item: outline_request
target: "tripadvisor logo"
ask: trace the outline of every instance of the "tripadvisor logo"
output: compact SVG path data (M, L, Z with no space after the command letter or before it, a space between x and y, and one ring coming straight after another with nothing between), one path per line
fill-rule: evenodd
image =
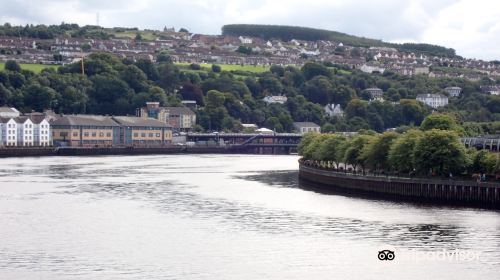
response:
M393 261L396 256L395 251L398 251L398 260L423 261L435 261L458 262L462 262L479 261L481 256L481 252L477 251L469 250L462 250L458 249L448 250L444 249L436 251L422 251L410 249L408 250L391 248L390 250L388 249L378 250L377 256L380 261Z
M378 252L378 259L382 261L387 260L391 261L394 260L395 256L395 255L394 251L387 250L383 250Z

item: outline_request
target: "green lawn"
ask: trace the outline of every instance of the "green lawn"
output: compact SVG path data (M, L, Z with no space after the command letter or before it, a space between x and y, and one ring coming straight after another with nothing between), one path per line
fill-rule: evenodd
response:
M110 32L110 34L112 34L117 38L131 39L135 39L136 35L138 32L139 31L126 31L122 32ZM155 35L152 31L140 31L139 33L141 34L143 40L145 40L152 41L157 39L159 35Z
M57 69L58 67L57 65L53 65L37 64L20 64L21 68L23 69L32 71L36 73L40 73L43 69L48 68L52 68ZM4 70L5 66L5 64L4 62L0 62L0 71Z
M215 64L220 66L223 71L244 71L249 72L260 73L265 72L270 70L270 66L264 66L244 65L240 65L220 64ZM203 68L201 69L210 70L211 68L212 64L207 64L203 63L199 65ZM177 63L177 65L182 66L189 66L189 63Z

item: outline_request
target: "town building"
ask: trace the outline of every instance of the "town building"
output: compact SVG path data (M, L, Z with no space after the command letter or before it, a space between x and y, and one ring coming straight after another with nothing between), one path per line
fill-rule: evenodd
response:
M136 116L146 119L151 118L165 123L170 125L174 131L190 131L196 123L196 114L187 107L160 107L159 102L147 102L146 107L138 108L136 111Z
M34 145L37 146L50 146L52 145L51 132L50 123L45 119L32 119L32 120L34 127L33 131L34 141Z
M18 125L14 118L8 118L0 117L1 135L1 140L2 146L17 146L17 135L18 129L17 127Z
M340 117L340 118L344 116L344 112L340 105L341 104L326 104L324 108L326 114L330 116L331 117Z
M287 101L287 97L285 96L267 96L263 98L263 101L267 103L267 104L271 104L276 103L283 104Z
M448 97L441 94L419 94L416 99L421 102L435 109L441 107L446 106L448 103Z
M484 93L492 95L499 95L500 93L500 87L496 86L481 86L481 91Z
M459 97L461 93L462 89L463 88L457 87L447 87L443 90L448 93L450 97Z
M172 129L167 123L151 118L146 118L126 116L117 116L112 118L120 127L120 144L128 145L141 145L141 146L170 144L172 141Z
M164 107L160 107L160 103L158 102L146 102L146 107L138 108L136 111L136 116L143 118L150 118L154 119L167 123L168 119L168 110Z
M21 116L14 119L17 123L17 138L18 142L17 145L20 146L34 146L34 126L33 122L27 117L25 116Z
M171 126L174 131L182 131L186 132L191 130L196 123L196 114L187 107L166 107L168 112L168 116L167 123Z
M294 122L293 125L295 129L298 133L303 134L310 132L315 132L320 133L321 131L321 130L320 126L312 122Z
M65 115L57 118L50 123L52 130L52 137L54 144L62 146L82 146L86 147L101 146L108 146L120 144L120 127L110 116L84 115Z
M13 118L18 117L20 116L20 112L17 109L4 106L2 107L0 107L0 117L7 118Z
M384 101L383 97L383 93L382 89L378 88L368 88L364 90L364 91L369 93L371 97L370 100L371 101L378 101L382 102Z

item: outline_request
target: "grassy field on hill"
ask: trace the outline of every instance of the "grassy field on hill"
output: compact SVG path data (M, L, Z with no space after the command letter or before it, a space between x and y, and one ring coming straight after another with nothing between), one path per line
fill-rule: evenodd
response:
M40 73L43 69L48 68L52 68L57 69L58 67L57 65L53 65L37 64L20 64L21 68L27 70L29 70L35 73ZM0 71L3 71L5 68L5 64L4 62L0 62Z
M269 71L270 67L268 66L263 66L245 65L241 65L221 64L215 64L220 66L222 71L242 71L260 73L264 72ZM200 64L201 68L205 70L210 70L212 65L213 64ZM189 63L175 63L180 66L184 66L189 69Z

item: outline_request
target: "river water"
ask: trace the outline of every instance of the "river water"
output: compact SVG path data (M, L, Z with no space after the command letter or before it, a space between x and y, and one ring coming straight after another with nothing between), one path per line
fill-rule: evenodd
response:
M150 156L58 157L0 159L0 279L390 279L394 277L407 279L500 279L500 212L465 208L441 207L375 200L316 192L299 185L297 178L297 156L188 155ZM392 250L396 256L393 261L377 259L378 252L385 249ZM451 253L463 256L445 259L439 256Z

